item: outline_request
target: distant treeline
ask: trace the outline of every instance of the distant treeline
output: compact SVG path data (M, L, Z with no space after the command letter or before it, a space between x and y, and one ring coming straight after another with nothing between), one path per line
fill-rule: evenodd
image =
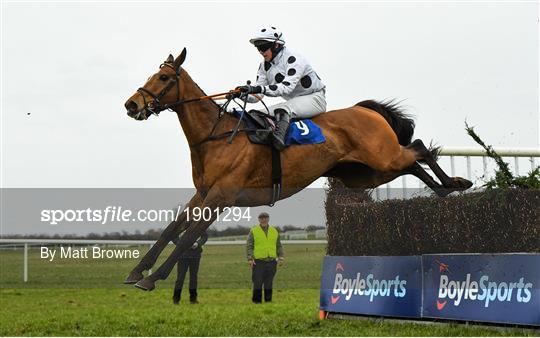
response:
M144 232L137 230L133 232L121 231L122 232L89 233L86 235L66 234L62 235L56 234L52 235L48 234L16 235L8 235L2 236L3 238L18 239L87 239L110 240L157 240L159 237L163 229L151 229ZM250 227L239 225L234 226L220 230L212 227L207 230L209 237L214 238L220 237L239 236L247 235L249 233ZM324 229L324 226L310 225L304 228L291 225L286 225L282 226L276 226L280 232L295 231L299 230L312 231L320 229Z

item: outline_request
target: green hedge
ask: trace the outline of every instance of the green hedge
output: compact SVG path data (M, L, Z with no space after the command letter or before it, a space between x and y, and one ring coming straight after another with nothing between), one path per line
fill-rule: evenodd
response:
M353 192L345 188L336 180L332 180L327 194L326 209L328 240L328 254L344 256L373 255L415 255L433 253L473 253L540 252L540 190L511 189L486 191L442 198L434 197L422 197L405 200L390 200L372 203L365 193Z

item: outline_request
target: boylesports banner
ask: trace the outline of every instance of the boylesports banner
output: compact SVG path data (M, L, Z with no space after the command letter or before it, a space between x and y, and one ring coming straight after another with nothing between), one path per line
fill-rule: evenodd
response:
M326 256L324 260L320 299L321 309L330 312L334 312L405 317L421 317L421 256L358 257Z
M426 255L422 256L424 286L423 291L423 317L441 318L463 320L534 325L540 325L540 254L454 254L452 255Z
M406 256L349 256L328 256L324 258L320 298L320 309L329 312L415 318L435 318L485 322L518 324L540 326L540 254L446 254L440 255Z

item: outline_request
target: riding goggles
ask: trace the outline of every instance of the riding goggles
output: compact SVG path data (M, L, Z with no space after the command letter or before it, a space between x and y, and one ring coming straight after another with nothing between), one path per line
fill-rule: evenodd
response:
M272 47L274 43L272 42L268 42L266 43L260 44L256 46L259 52L264 52Z

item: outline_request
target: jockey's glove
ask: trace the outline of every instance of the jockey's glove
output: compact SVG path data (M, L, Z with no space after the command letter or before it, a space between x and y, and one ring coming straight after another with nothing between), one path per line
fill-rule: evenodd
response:
M236 88L237 89L241 91L242 93L251 94L257 94L262 93L263 90L261 86L254 86L248 85L244 85Z
M239 98L243 95L247 95L241 92L231 92L226 95L226 98L230 100L230 99Z

